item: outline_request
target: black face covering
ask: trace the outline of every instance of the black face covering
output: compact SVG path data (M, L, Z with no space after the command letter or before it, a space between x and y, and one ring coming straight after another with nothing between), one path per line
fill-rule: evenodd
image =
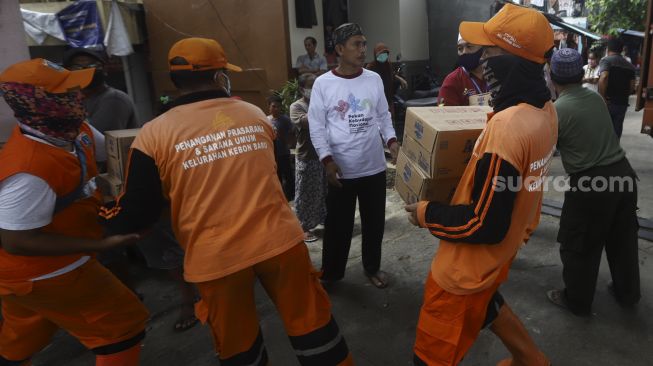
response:
M471 71L477 68L479 64L483 52L483 48L480 48L477 52L470 54L463 54L459 56L458 61L460 66L464 67L467 71Z
M491 104L496 112L503 110L521 103L526 103L538 108L542 108L546 102L550 100L551 96L544 77L542 64L538 64L513 55L502 55L488 58L483 62L484 70L484 77L487 83L491 93Z
M92 80L86 88L93 89L103 85L105 82L105 74L103 70L98 70L97 68L94 72L94 75Z

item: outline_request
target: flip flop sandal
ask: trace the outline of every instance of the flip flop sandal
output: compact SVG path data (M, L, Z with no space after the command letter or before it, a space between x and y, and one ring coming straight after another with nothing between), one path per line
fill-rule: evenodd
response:
M387 273L386 273L382 271L379 271L374 274L370 274L366 273L366 275L371 283L376 287L380 289L386 288L388 285Z
M306 232L304 235L304 241L305 243L309 243L314 242L318 240L318 237L313 234L309 232Z
M200 321L194 316L191 317L184 320L180 320L175 323L174 328L175 332L182 332L192 328Z
M569 308L563 290L549 290L546 294L549 301L556 305L565 309L569 310Z

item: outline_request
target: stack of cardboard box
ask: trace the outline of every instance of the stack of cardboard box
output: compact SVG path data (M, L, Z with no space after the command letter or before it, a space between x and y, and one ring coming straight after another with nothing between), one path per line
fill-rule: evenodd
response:
M449 203L471 156L475 143L486 123L487 113L491 112L491 108L482 106L471 106L467 107L409 107L406 115L403 145L400 151L396 167L395 187L399 194L406 203L413 203L421 200L436 201L444 203Z
M131 145L140 129L128 129L126 130L105 131L105 141L107 156L107 173L99 175L97 181L98 187L104 196L117 197L121 192L126 172L129 152Z

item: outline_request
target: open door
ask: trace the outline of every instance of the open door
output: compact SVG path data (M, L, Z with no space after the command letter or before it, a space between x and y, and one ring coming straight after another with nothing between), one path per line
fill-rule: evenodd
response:
M653 50L652 46L653 36L653 1L649 0L646 20L645 37L642 53L644 58L642 62L640 74L640 84L637 91L637 97L636 110L644 109L641 133L647 134L653 137L653 59L652 54Z

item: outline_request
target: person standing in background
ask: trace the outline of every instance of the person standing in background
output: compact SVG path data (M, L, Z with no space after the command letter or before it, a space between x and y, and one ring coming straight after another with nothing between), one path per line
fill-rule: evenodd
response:
M327 213L322 258L322 280L326 282L339 281L344 277L352 238L356 206L358 200L362 226L362 258L365 274L374 286L381 289L388 285L387 274L380 270L385 218L386 190L386 163L383 145L385 141L395 162L399 149L381 79L378 74L363 68L366 58L367 42L359 25L347 22L336 29L334 34L339 63L338 67L317 78L312 90L308 121L311 139L319 158L325 167L329 184L327 196Z
M608 42L608 55L602 59L599 64L599 78L598 89L599 93L605 100L609 110L615 132L619 138L621 138L625 116L629 105L629 96L634 92L635 84L635 67L621 55L624 46L622 41L618 38L611 38Z
M295 142L293 127L289 117L283 113L282 99L278 95L273 95L268 98L268 119L276 131L276 139L274 140L275 156L277 163L277 173L285 194L288 201L293 201L295 192L295 179L293 171L293 166L291 160L290 146L294 146Z
M438 104L448 106L465 106L470 105L470 96L476 96L489 93L489 90L483 76L483 68L480 61L483 50L482 46L470 44L459 36L457 44L458 60L459 66L445 78L438 94Z
M310 231L317 226L325 222L326 214L326 201L327 185L325 172L311 141L309 130L308 113L313 84L316 78L314 74L302 74L297 81L303 97L290 105L290 119L295 128L297 137L297 148L295 178L295 211L304 231L304 242L313 242L319 239Z
M127 94L106 84L106 73L105 68L108 56L103 52L82 48L74 48L67 51L64 56L64 67L71 70L78 70L91 68L95 70L92 82L83 90L84 97L84 105L87 111L90 124L103 134L107 131L137 128L141 127L136 115L132 100Z
M394 118L393 99L396 88L396 82L400 84L401 89L407 89L407 81L395 73L393 66L389 59L390 57L390 49L383 43L377 43L374 49L374 60L366 66L367 69L377 73L381 78L383 82L385 96L392 115Z
M598 58L595 51L590 51L588 57L588 64L583 66L584 74L582 81L583 82L582 86L591 90L598 93L599 72L598 63Z
M327 69L327 61L325 57L316 52L317 40L313 37L309 36L304 39L304 45L307 52L306 54L298 56L295 66L298 70L298 74L311 73L317 75L323 74Z

